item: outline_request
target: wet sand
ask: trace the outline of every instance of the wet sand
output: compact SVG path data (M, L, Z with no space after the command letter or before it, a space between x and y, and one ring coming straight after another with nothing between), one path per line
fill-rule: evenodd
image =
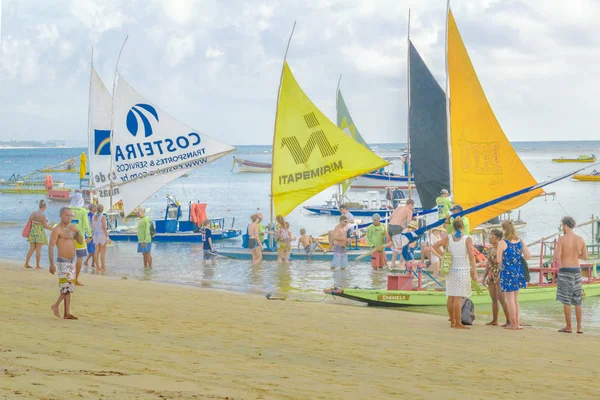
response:
M597 380L600 367L595 359L599 337L594 335L558 334L555 330L531 328L518 332L489 327L478 321L471 331L450 330L444 317L391 310L333 304L287 301L268 301L262 296L232 293L190 287L88 275L81 276L86 287L77 287L73 297L73 314L79 317L78 321L56 319L49 308L58 296L57 277L43 271L27 270L10 262L0 262L0 301L3 313L0 332L0 398L15 399L103 398L108 399L324 399L442 398L447 399L597 398L600 386Z

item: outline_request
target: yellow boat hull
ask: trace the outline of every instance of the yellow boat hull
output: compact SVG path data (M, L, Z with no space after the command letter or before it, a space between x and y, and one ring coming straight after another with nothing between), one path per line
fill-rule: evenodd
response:
M560 159L552 159L552 162L561 163L591 163L596 161L596 158L575 159L558 158Z
M577 175L573 175L573 179L581 181L587 181L596 182L596 181L600 182L600 175L591 175L579 174L575 174Z
M1 190L0 188L0 193L7 194L47 194L47 189L42 189L22 188L2 188Z

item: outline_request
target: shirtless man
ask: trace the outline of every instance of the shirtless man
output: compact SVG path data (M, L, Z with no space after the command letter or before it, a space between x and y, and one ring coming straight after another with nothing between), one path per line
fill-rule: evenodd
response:
M53 274L58 271L60 294L56 303L51 306L51 310L56 317L60 319L59 306L64 299L64 319L79 319L70 313L70 306L71 294L74 290L76 275L75 259L76 253L76 242L80 245L85 242L83 235L74 224L70 224L73 217L73 211L68 207L63 207L60 211L60 222L52 231L48 250L50 265L49 272ZM55 244L58 250L58 253L55 266L54 257L54 248Z
M554 261L559 265L559 271L557 281L557 294L556 299L563 304L566 326L558 332L567 333L572 333L571 316L571 305L575 306L576 311L577 329L577 333L583 334L582 325L582 277L579 264L579 260L588 260L588 254L587 247L583 238L574 233L575 222L573 218L568 216L561 219L561 225L565 234L558 239L554 255Z
M405 205L397 207L391 215L389 220L388 229L388 233L389 241L392 245L392 260L391 265L392 267L396 266L396 254L400 253L403 246L402 235L404 230L412 220L414 205L414 199L408 199Z
M348 220L346 216L340 216L340 223L334 228L332 237L334 241L333 258L331 270L335 270L339 266L341 270L345 270L348 265L347 251L346 247L348 243L351 243L352 239L347 237L347 230Z

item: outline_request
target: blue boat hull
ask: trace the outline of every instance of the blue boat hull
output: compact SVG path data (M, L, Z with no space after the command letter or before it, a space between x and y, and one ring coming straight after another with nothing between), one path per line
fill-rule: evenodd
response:
M349 209L348 211L354 216L365 216L367 217L372 216L377 213L384 217L388 214L390 215L394 210L387 208L382 208L380 209ZM311 212L319 214L337 216L342 216L341 211L337 207L317 206L304 206L304 210L305 209Z
M189 243L202 243L202 234L199 232L176 232L174 233L157 233L154 237L153 242L166 242ZM241 236L242 232L238 229L231 229L221 232L214 232L211 240L216 241L234 239ZM114 241L137 242L137 234L130 232L113 232L109 234L109 238Z
M243 260L250 260L252 259L250 251L247 249L236 247L226 247L222 248L217 248L218 255L234 259ZM319 251L312 253L312 261L331 261L333 257L333 252L323 253ZM348 250L348 258L349 262L354 262L357 256L365 254L364 253L369 250L362 249L358 250ZM308 260L305 251L293 250L290 259L293 260ZM264 261L277 261L277 252L264 250L262 254ZM367 256L357 262L371 262L371 257ZM391 261L392 253L388 251L386 254L387 260ZM415 255L416 259L420 257L420 253L416 250Z

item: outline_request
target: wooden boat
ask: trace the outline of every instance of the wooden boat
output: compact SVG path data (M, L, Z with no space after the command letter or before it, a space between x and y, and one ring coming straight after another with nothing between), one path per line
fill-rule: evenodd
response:
M79 156L73 157L67 160L55 165L50 165L38 170L38 172L47 173L75 173L79 172L77 169L77 159L79 159Z
M594 171L591 172L593 173L587 174L574 174L572 178L579 181L583 181L596 182L600 181L600 172Z
M414 185L414 179L409 179L407 176L385 171L382 173L377 171L362 175L355 179L351 186L352 188L363 189L385 189L389 187L393 187L401 189L408 189L409 182Z
M596 157L593 153L592 155L581 155L576 158L566 158L562 157L554 159L552 159L552 162L563 163L591 163L596 161Z
M237 171L240 173L248 172L251 173L270 173L272 168L271 163L264 163L241 159L234 156L233 159L232 172L236 165L237 167Z
M222 248L217 248L217 251L220 256L241 260L251 260L251 254L248 249L236 247L224 247ZM320 251L313 251L311 260L316 261L331 261L333 256L333 252L324 253ZM290 260L307 260L307 254L302 250L294 249L291 253ZM277 261L277 251L270 251L264 248L262 254L264 261ZM364 254L365 250L362 249L347 250L348 258L351 264L356 257ZM359 260L361 262L371 262L371 257L365 257ZM386 252L387 261L391 261L391 252Z

